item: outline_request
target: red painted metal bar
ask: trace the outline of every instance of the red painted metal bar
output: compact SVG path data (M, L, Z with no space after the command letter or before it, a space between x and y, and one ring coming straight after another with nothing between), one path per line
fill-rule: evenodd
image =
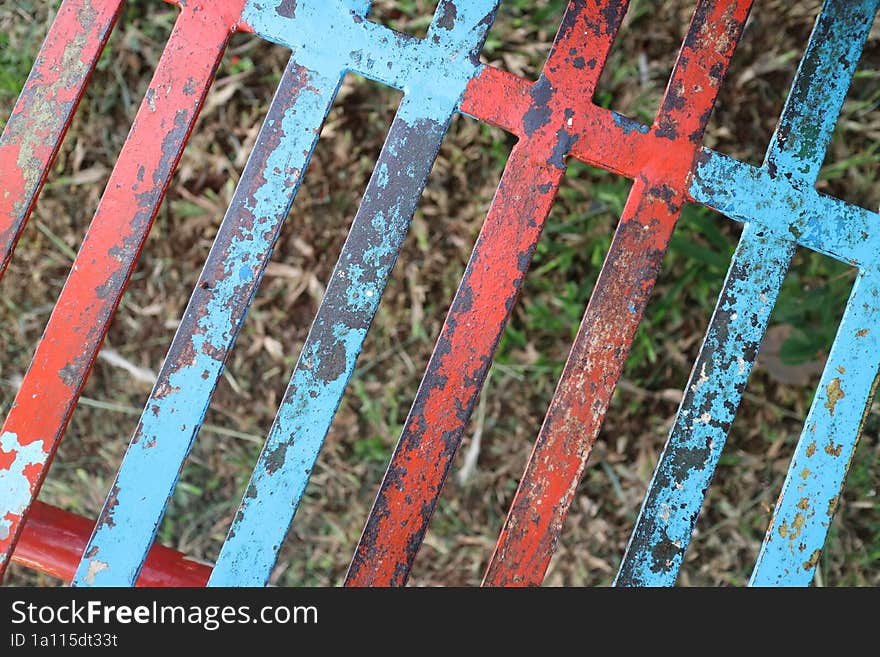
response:
M71 581L94 526L94 521L49 505L36 501L28 514L15 550L12 555L12 561L58 578L66 582ZM204 587L212 570L209 565L190 559L183 553L155 544L151 549L137 583L138 587Z
M600 3L571 2L565 15L543 73L537 82L524 88L516 83L512 95L482 97L486 113L511 126L520 139L511 155L436 346L346 577L346 586L404 585L414 562L464 430L519 291L566 168L565 159L579 136L575 123L580 127L628 3L608 1Z
M178 1L181 11L81 248L0 435L0 477L10 492L0 515L0 572L2 576L28 509L40 487L104 337L209 88L231 33L239 29L244 0Z
M536 585L541 583L590 452L592 448L660 268L673 229L683 204L688 201L686 182L721 83L749 12L751 0L731 2L699 2L651 132L665 141L640 168L569 357L484 578L484 585Z
M16 244L37 199L72 118L122 7L123 0L65 0L60 7L17 102L0 138L0 189L5 190L0 196L0 278L4 273Z

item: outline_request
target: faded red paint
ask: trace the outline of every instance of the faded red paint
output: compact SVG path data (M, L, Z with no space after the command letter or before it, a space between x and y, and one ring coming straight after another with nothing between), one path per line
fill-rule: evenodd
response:
M66 582L71 581L94 526L94 521L37 501L33 504L12 557L12 561L58 578ZM203 587L210 576L211 566L191 559L184 554L156 544L151 549L137 582L138 587Z
M512 75L488 68L469 86L461 110L512 132L521 138L513 150L410 413L349 570L345 585L353 586L405 584L470 415L565 172L565 159L592 123L593 107L591 100L627 4L615 1L600 3L571 2L539 81L529 84Z
M46 460L24 472L30 484L31 501L36 496L116 309L209 88L231 33L243 27L239 23L245 0L190 0L179 4L182 9L117 162L72 269L0 434L13 433L21 446L41 441ZM0 541L0 553L8 558L17 540L24 514L6 513L13 524L9 536ZM1 576L9 559L0 559Z
M122 7L123 0L64 0L43 44L27 81L0 138L0 224L0 278L6 268L17 241L33 208L75 111Z
M589 454L597 436L658 273L665 250L683 204L688 201L686 183L718 90L750 9L751 0L729 2L700 2L651 131L652 146L643 160L572 349L486 573L484 585L538 585L542 581Z

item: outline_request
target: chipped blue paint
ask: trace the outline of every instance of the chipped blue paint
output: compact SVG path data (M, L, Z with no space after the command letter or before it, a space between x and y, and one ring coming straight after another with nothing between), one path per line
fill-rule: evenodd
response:
M880 237L871 227L877 225L877 213L817 192L812 184L790 183L783 176L772 177L765 168L742 163L726 155L703 149L695 167L689 192L693 198L738 221L755 223L762 227L762 232L818 252L855 267L861 267L872 262L876 253L880 252ZM732 184L728 177L732 177L736 184Z
M617 579L617 585L671 586L675 580L712 475L720 457L731 424L784 277L794 251L794 245L789 242L757 235L762 231L753 225L746 225L736 251L702 348L688 382L683 400L666 446L656 469Z
M624 130L625 134L629 134L633 132L637 132L643 134L647 134L651 131L651 126L640 122L621 114L612 111L612 117L616 125Z
M879 1L827 0L818 19L763 165L760 169L704 149L698 158L690 190L692 198L746 224L670 436L659 461L616 580L617 585L669 586L674 583L766 328L797 243L856 265L874 263L878 249L867 227L880 219L876 214L818 194L813 187ZM813 551L802 552L814 544L818 555L830 517L797 515L796 505L804 503L792 493L783 496L752 583L803 583ZM833 366L859 352L863 368L845 379L858 389L848 413L839 413L835 422L823 415L822 394L817 395L797 452L807 454L816 424L842 442L841 453L851 454L877 368L876 358L863 358L868 343L840 345L842 340L853 341L849 333L865 328L867 317L856 312L852 299L849 312L853 316L834 348L842 352ZM813 477L801 481L802 459L794 458L785 489L800 486L802 494L812 483L812 496L829 501L829 489L838 495L845 471L842 458L829 462ZM792 559L772 534L777 525L787 537L798 536ZM826 368L823 383L830 386L834 374ZM790 529L792 521L800 525L797 535ZM813 543L804 543L806 536L817 537Z
M812 403L768 531L763 542L750 583L754 586L806 586L812 581L818 560L843 488L845 477L857 445L863 420L869 408L880 364L880 330L876 324L880 312L880 267L875 265L858 275Z
M74 580L75 585L133 585L256 289L343 75L349 70L405 92L403 100L254 473L211 578L211 585L265 584L301 498L380 301L437 151L468 81L481 72L478 55L498 2L494 0L441 1L425 40L397 32L365 19L370 3L364 0L305 0L281 4L276 0L249 0L244 18L258 35L295 51L240 183ZM826 0L763 165L755 167L703 148L695 164L690 193L694 199L746 224L673 429L657 469L616 584L669 585L673 584L796 245L802 245L861 269L750 583L755 584L806 584L811 580L855 447L880 364L879 333L870 328L880 292L878 214L818 193L813 184L879 0ZM647 132L649 127L615 113L613 121L627 132ZM9 452L15 436L3 434L0 448ZM314 34L332 34L334 39L316 40Z
M404 90L402 101L301 354L259 460L209 581L210 586L265 585L303 494L327 432L353 370L443 138L468 81L480 71L477 56L493 18L498 0L475 0L468 3L440 2L425 40L415 40L368 22L355 22L363 31L348 25L346 16L337 16L332 28L346 35L342 42L352 45L348 64L353 71ZM260 35L293 48L297 53L308 48L291 40L314 29L327 30L328 25L307 22L329 20L309 3L298 3L294 19L267 10L256 14L245 12L249 22ZM313 64L326 53L311 54ZM436 85L437 75L445 76L443 85ZM362 47L360 39L373 45Z
M440 1L425 39L420 39L361 18L358 14L333 1L301 0L295 3L295 11L286 11L273 0L249 0L242 16L258 36L292 49L296 60L309 69L324 71L340 67L407 93L420 91L424 106L437 110L449 103L457 104L466 84L480 69L479 52L500 0ZM315 35L333 34L333 39L315 40ZM411 122L414 117L404 114L400 117ZM443 84L437 84L438 75L443 77Z
M139 573L213 393L270 256L272 248L302 180L322 124L342 80L342 72L327 76L304 70L291 61L285 71L262 128L187 309L86 550L73 581L74 586L133 585Z
M25 474L25 470L31 465L42 464L45 459L43 442L38 440L23 446L19 440L17 434L8 431L0 434L0 453L7 454L14 453L16 457L14 462L8 468L0 468L0 496L8 513L20 516L24 514L31 501L31 483ZM0 518L0 541L8 538L12 530L12 523L5 513ZM6 554L2 553L0 557L0 564L6 560Z

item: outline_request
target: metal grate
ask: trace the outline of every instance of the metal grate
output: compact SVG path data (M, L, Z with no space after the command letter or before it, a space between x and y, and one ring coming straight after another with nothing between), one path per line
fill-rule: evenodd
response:
M179 16L69 277L0 435L0 574L11 557L83 585L265 585L350 377L450 121L456 112L505 130L518 137L347 573L346 585L403 585L406 581L571 157L635 180L569 357L485 576L484 585L540 584L644 311L683 204L698 202L746 224L710 326L617 578L617 585L673 585L795 247L803 246L857 266L859 273L752 577L752 584L807 585L812 577L880 369L877 333L872 324L878 288L871 224L879 215L818 193L813 185L880 0L826 0L761 168L700 147L704 131L751 6L751 0L699 0L654 122L648 127L593 103L592 97L628 4L626 0L571 0L542 74L534 83L480 62L479 55L500 0L441 0L423 40L369 21L369 0L181 0ZM340 84L349 71L403 91L398 110L241 505L213 569L151 544L266 266ZM34 501L232 33L239 29L287 47L293 53L97 524ZM0 143L0 267L5 267L120 8L122 0L65 0Z

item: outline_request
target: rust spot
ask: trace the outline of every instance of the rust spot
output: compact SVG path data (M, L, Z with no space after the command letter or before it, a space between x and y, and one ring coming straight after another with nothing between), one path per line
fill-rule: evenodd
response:
M858 337L864 337L868 335L869 331L869 329L862 329L858 331L857 330L856 335Z
M826 512L827 516L832 517L836 510L837 505L840 497L836 496L830 499L828 503L828 507Z
M113 513L118 503L119 486L114 485L109 494L105 503L104 509L101 514L98 523L98 528L105 526L112 528L115 526L113 518Z
M282 0L276 7L276 12L281 16L292 19L296 17L297 1L295 0Z
M265 466L266 472L270 475L279 470L283 467L285 460L288 447L288 444L284 443L275 448L267 457Z
M828 455L836 457L841 455L842 445L840 444L835 445L834 440L829 438L829 443L825 446L824 450Z
M787 521L783 521L779 528L778 532L782 538L786 538L790 530L788 525Z
M455 26L455 21L457 17L457 7L452 3L444 3L439 9L443 14L437 18L436 25L439 27L449 31L453 30Z
M803 568L808 571L812 569L817 565L820 555L820 550L816 548L808 560L803 563Z
M797 507L798 508L802 510L806 511L808 510L810 505L809 498L805 497L798 502Z
M826 388L826 392L828 399L824 405L829 411L830 415L834 415L836 404L839 400L845 397L845 394L842 390L840 384L840 378L835 377L832 381Z
M800 533L805 524L805 518L802 513L797 513L791 525L791 529L789 537L792 540L797 537Z
M815 453L816 449L816 444L814 440L807 448L806 452L806 456L808 457L812 457Z

